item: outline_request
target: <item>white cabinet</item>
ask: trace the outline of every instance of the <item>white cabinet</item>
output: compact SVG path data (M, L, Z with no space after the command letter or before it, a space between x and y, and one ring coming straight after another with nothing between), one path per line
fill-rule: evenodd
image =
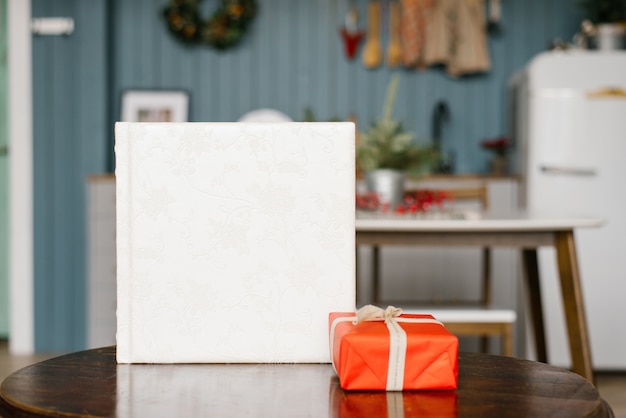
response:
M93 176L88 179L88 217L88 277L87 290L88 294L87 317L87 342L88 348L93 348L112 345L116 343L115 335L116 331L116 265L115 178L111 176Z

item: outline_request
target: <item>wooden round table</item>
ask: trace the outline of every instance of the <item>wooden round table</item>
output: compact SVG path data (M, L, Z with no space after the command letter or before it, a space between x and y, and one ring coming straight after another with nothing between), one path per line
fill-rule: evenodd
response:
M233 364L117 365L114 346L69 354L29 366L14 373L4 380L0 388L0 416L13 417L49 416L150 417L162 416L261 417L405 417L414 416L461 417L528 417L551 416L576 417L613 417L612 410L600 397L593 385L579 375L547 364L512 358L463 352L459 356L459 387L456 391L350 392L342 390L330 364Z

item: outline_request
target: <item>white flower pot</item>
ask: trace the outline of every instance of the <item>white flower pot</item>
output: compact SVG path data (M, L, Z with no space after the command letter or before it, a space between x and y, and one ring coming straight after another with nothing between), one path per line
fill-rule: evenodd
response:
M617 24L598 24L595 28L595 34L590 37L592 48L600 50L619 50L624 48L626 35L626 30L623 25Z
M377 194L381 204L388 204L392 209L402 202L404 194L404 187L405 175L403 171L390 169L379 169L366 172L366 184L368 191L372 192Z

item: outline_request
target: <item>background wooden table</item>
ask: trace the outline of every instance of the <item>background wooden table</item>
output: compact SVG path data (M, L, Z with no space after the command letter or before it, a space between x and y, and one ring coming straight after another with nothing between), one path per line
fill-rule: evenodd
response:
M341 389L330 364L194 364L172 365L117 365L115 358L115 346L75 353L49 360L24 368L5 379L0 388L0 415L8 417L62 416L139 417L169 416L256 417L361 417L365 416L510 417L564 416L571 417L613 417L611 409L601 398L592 384L577 374L542 363L484 354L461 353L459 359L459 387L456 391L362 392L348 392Z
M529 306L532 319L536 352L539 361L547 362L547 354L537 255L537 248L543 246L555 247L557 260L573 370L590 381L594 381L588 330L573 230L580 228L594 228L602 225L603 219L596 218L546 216L521 212L505 217L491 216L480 216L473 219L415 219L400 217L360 214L356 221L356 244L381 246L390 245L508 247L521 249L526 281L529 291ZM373 299L376 304L379 282L376 273L379 268L374 265Z

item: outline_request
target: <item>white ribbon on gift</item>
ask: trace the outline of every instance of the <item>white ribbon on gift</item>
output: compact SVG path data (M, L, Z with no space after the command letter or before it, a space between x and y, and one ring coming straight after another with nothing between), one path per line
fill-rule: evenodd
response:
M344 317L336 318L331 325L330 336L330 351L333 365L336 373L337 371L333 354L335 328L339 323L351 321L356 325L365 321L384 321L389 331L390 337L390 348L388 364L388 371L386 389L388 391L399 391L403 390L403 384L406 359L407 338L406 333L403 328L399 325L399 322L416 323L433 323L443 326L442 322L429 318L414 318L400 317L403 309L389 306L385 309L371 305L366 305L357 311L355 316Z

